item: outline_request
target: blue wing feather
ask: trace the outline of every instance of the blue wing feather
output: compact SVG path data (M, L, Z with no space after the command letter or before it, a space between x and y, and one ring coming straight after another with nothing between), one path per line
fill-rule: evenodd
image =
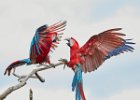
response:
M106 60L113 56L115 56L121 53L131 51L129 52L133 52L134 48L131 46L128 45L131 44L136 44L132 42L126 42L133 39L126 39L124 43L124 44L119 47L115 49L110 52L109 52L108 56L107 56L103 59Z
M32 40L30 48L30 52L31 54L32 47L34 44L37 51L38 54L40 54L39 45L38 46L39 38L39 34L37 30L35 34L35 35Z
M39 41L40 37L39 32L40 32L48 28L48 25L46 24L38 28L37 29L31 43L30 50L30 55L32 51L31 51L33 46L35 45L35 49L36 49L38 54L40 55L41 53L39 49ZM47 33L46 32L46 34L47 34Z
M39 44L38 46L39 38L39 34L40 33L36 32L35 39L35 46L37 50L37 52L40 56Z

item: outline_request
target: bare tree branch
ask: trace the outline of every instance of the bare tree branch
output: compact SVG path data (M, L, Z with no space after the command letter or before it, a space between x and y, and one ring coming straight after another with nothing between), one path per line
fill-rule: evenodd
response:
M28 75L19 75L15 73L16 68L14 68L12 75L13 74L14 77L15 75L16 79L17 77L19 82L27 76ZM29 77L32 78L36 79L38 77L34 76Z
M19 75L15 73L15 68L12 74L14 75L12 76L14 76L19 79L17 80L20 82L28 75ZM36 71L35 76L34 75L30 76L30 78L37 79L38 78L41 82L45 82L45 79L42 77L41 77Z
M17 85L12 86L7 89L1 94L0 95L0 100L1 100L5 99L8 95L14 91L19 89L25 85L26 85L26 82L31 78L37 78L42 82L44 82L46 80L42 78L37 72L45 70L51 68L57 67L66 63L63 62L58 62L60 63L54 64L53 66L51 65L50 65L40 64L45 67L40 67L36 69L34 69L27 75L20 75L22 76L15 74L15 69L13 75L18 78L19 82ZM34 75L36 76L33 76Z
M36 72L35 74L38 79L42 82L45 82L45 79L42 77Z
M29 91L29 100L33 100L33 92L31 88Z

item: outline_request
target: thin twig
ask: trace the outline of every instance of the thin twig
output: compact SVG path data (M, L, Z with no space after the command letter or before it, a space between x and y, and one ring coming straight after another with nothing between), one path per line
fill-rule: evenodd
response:
M19 79L17 80L20 82L28 75L19 75L15 73L15 68L12 74L14 75L12 76L14 76ZM35 73L35 76L31 76L30 78L37 79L38 78L41 82L45 82L45 79L42 77L37 73Z
M46 65L42 64L44 67L39 68L35 69L32 70L28 75L24 75L24 77L22 74L22 78L21 77L21 76L15 74L14 76L16 76L18 78L22 79L18 84L10 87L4 91L4 92L0 94L0 100L2 100L8 96L8 95L14 91L19 89L25 85L26 85L26 82L31 78L33 78L33 75L38 72L41 71L52 68L53 68L55 67L53 66L57 67L64 64L64 62L59 62L59 63L52 65L54 66L51 65Z
M33 92L31 88L29 91L29 100L33 100Z
M38 79L42 82L45 82L45 79L42 77L36 72L35 74Z

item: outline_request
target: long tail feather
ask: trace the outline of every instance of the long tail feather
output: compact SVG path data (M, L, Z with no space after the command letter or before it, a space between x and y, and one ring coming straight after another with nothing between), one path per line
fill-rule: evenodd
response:
M31 62L29 58L27 59L19 60L12 63L6 68L4 75L6 75L8 73L9 76L11 71L11 70L16 67L18 67L25 64L30 64Z
M76 95L75 99L78 100L82 100L80 99L85 100L86 100L83 89L83 85L82 74L81 66L82 65L78 64L75 70L75 73L72 84L72 90L73 92L76 88L76 93L75 97Z
M79 86L79 88L82 100L86 100L83 89L82 83L80 83Z

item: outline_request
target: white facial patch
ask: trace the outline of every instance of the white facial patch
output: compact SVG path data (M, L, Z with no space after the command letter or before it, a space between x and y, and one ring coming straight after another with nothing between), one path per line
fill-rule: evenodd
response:
M56 35L54 33L52 36L52 41L56 39Z
M71 38L70 40L70 46L71 48L74 44L74 42Z

